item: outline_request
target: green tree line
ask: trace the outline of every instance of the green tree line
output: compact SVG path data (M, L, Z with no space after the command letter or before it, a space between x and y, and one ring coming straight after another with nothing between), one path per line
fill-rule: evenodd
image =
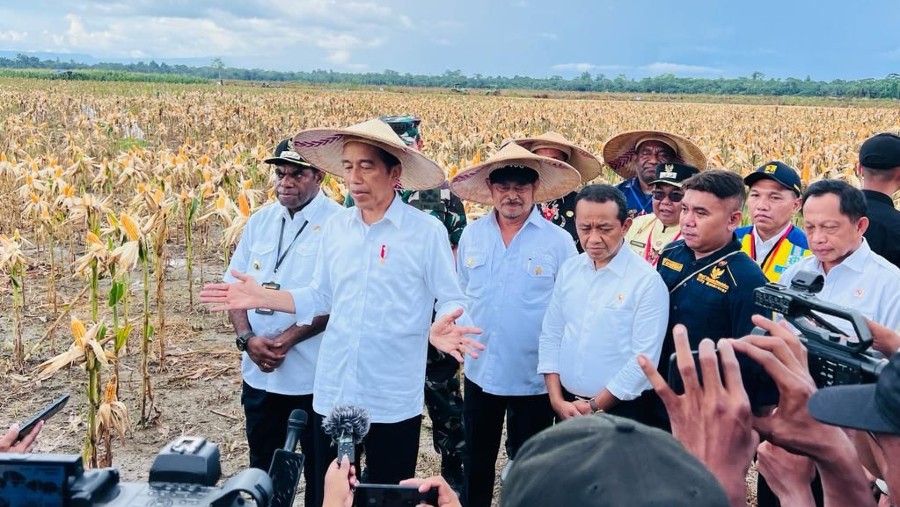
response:
M428 87L464 89L511 89L627 93L791 96L900 99L900 74L892 73L879 79L816 81L809 78L768 79L760 71L746 77L716 79L680 77L671 74L635 79L621 74L612 78L603 74L592 75L589 71L568 79L558 76L539 78L524 76L486 76L479 74L468 76L457 70L448 70L438 75L401 73L390 69L379 72L352 73L329 70L297 71L278 71L225 67L220 58L216 58L207 66L172 65L154 62L82 64L72 61L63 63L20 54L13 58L0 58L0 68L15 69L48 69L73 71L91 69L104 71L176 76L189 76L195 78L321 84Z

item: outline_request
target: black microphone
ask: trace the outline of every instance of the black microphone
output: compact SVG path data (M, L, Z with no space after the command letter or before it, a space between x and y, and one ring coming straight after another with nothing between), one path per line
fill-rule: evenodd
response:
M291 452L295 452L300 433L305 429L308 421L308 415L303 409L294 409L290 415L287 426L288 426L286 440L283 449Z
M337 447L337 459L339 464L343 456L347 456L351 464L356 463L355 452L355 446L361 442L370 429L369 415L366 409L359 407L345 405L335 407L330 415L323 422L322 426L325 433L330 436Z
M269 474L272 480L274 493L269 507L290 507L293 503L303 467L304 455L295 452L299 436L307 424L308 416L303 409L294 409L290 415L287 426L287 434L284 448L276 450L270 465Z

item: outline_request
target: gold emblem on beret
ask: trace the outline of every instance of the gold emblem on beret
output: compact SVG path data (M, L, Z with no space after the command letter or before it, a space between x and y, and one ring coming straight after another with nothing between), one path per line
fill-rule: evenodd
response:
M770 164L765 166L764 171L765 173L770 174L775 173L777 169L777 165L773 164Z

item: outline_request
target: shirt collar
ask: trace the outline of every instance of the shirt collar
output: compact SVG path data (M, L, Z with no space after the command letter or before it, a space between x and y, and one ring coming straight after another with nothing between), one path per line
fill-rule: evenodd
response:
M604 267L599 269L595 269L593 261L587 253L586 251L579 255L583 257L583 263L592 271L608 270L620 277L624 277L628 275L628 271L629 257L632 253L624 242L623 243L613 259Z
M543 217L539 210L537 205L533 205L531 210L523 226L523 228L529 224L531 224L537 227L543 227L551 224L554 227L558 227ZM497 220L497 212L495 208L491 208L489 214L489 219L493 222L495 226L499 228L499 224Z
M876 191L872 190L862 190L866 198L886 204L891 205L889 206L894 207L893 201L891 197L881 192Z
M399 228L401 226L403 214L403 202L397 192L394 193L391 203L381 219L377 223L387 221ZM357 207L352 217L361 224L367 227L369 226L362 220L361 211Z
M694 257L696 262L710 262L730 253L741 250L741 244L737 239L735 234L733 232L731 241L719 250L703 258L698 260L694 252L685 244L684 246L689 250Z
M862 237L862 241L858 249L841 262L838 266L843 266L859 273L863 273L864 268L867 263L872 251L868 244L866 239ZM824 273L821 262L817 260L817 265L822 272Z
M320 189L315 196L300 210L295 213L293 219L285 206L281 206L282 216L288 221L300 219L310 221L315 217L319 210L323 208L325 199L328 199Z
M757 241L759 245L763 245L768 246L773 245L783 236L792 225L790 221L783 229L779 231L767 240L762 240L755 225L753 227L753 236L756 242Z

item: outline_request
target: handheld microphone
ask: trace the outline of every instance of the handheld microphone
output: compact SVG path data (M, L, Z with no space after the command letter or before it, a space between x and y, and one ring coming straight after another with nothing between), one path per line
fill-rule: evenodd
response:
M284 448L276 450L270 465L269 476L272 480L274 493L269 506L274 507L289 507L293 504L303 467L304 457L301 453L296 453L295 451L300 434L306 426L308 419L307 413L301 409L296 409L291 412L287 426L287 434Z
M323 421L323 431L332 438L333 442L337 445L337 458L339 464L343 456L347 456L351 464L356 463L355 446L361 442L370 429L369 415L366 409L359 407L344 405L335 407L330 416Z
M294 409L289 416L286 440L283 449L292 452L296 450L297 443L299 438L299 434L305 429L308 421L308 415L303 409Z

